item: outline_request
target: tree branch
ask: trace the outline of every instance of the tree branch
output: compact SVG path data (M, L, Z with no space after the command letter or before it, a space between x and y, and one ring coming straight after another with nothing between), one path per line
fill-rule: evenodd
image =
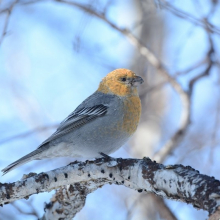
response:
M46 130L53 129L57 128L59 124L57 123L55 124L53 124L44 126L40 126L31 130L30 130L26 132L21 133L10 137L6 138L0 140L0 145L7 142L13 141L20 138L24 138L31 135L36 133L45 131Z
M16 4L17 4L18 0L14 1L10 6L10 7L4 10L0 11L0 15L2 13L7 13L3 29L2 33L0 37L0 47L2 43L4 38L5 37L7 33L7 29L9 21L10 16L13 9Z
M85 200L87 194L106 184L113 184L122 185L140 192L144 191L151 192L164 198L179 200L191 204L196 208L206 210L210 214L214 213L217 208L220 204L220 181L216 180L215 178L200 174L189 166L185 167L181 165L167 166L153 162L149 158L139 159L116 159L108 157L110 158L100 158L93 161L80 162L76 161L66 166L48 172L37 174L30 174L22 180L12 183L0 183L0 203L1 205L12 202L19 199L26 198L34 194L53 190L65 185L70 185L66 190L70 195L72 206L76 208L72 211L76 213L83 207ZM61 203L65 205L65 199L56 199L54 204L59 201L53 209L59 209ZM75 190L79 191L80 193L75 192ZM61 189L60 194L63 194Z
M190 80L188 87L189 87L187 92L184 93L187 97L187 101L181 103L186 104L188 105L184 108L183 106L182 115L186 114L186 118L182 116L182 118L179 129L177 129L177 130L171 139L157 152L155 154L153 158L155 160L158 162L163 162L166 157L177 145L183 138L189 126L192 112L191 106L191 102L193 93L194 85L201 79L209 75L211 69L215 63L213 60L213 57L215 53L212 37L208 34L209 41L210 47L207 53L206 58L207 62L207 66L204 71L196 76Z
M180 18L190 22L191 23L195 25L197 25L201 27L206 31L210 33L215 33L219 35L220 35L220 31L219 27L217 27L207 20L205 19L199 19L195 17L190 14L179 9L174 6L167 1L163 1L159 0L159 5L160 7L165 9L169 11L176 16ZM218 7L214 4L212 4L216 7L214 8ZM212 13L213 15L213 10Z

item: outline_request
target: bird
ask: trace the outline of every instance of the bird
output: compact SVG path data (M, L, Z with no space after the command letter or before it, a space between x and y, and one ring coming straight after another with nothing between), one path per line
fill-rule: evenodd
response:
M60 123L56 131L47 139L39 145L37 149L26 155L2 169L3 175L16 168L24 164L34 160L39 160L48 158L63 157L84 158L88 159L101 157L104 155L108 155L119 149L130 137L136 130L140 119L141 111L141 103L137 88L138 85L143 83L144 81L141 77L136 75L135 73L128 69L121 68L112 71L105 76L100 83L97 90L87 98L66 118Z

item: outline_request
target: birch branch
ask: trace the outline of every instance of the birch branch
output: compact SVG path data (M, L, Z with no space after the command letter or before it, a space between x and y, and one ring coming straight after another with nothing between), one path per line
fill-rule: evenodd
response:
M67 190L74 194L75 189L85 193L80 197L78 194L74 196L75 202L69 205L75 206L75 212L79 211L84 205L87 194L106 184L112 184L123 185L126 187L142 192L144 191L153 193L161 197L175 200L179 200L192 205L196 208L206 210L211 214L216 211L220 204L220 181L215 179L216 178L200 174L199 172L188 166L186 167L182 165L173 165L165 166L152 161L148 158L140 159L124 159L120 158L116 159L108 157L110 158L100 158L93 161L80 162L76 161L68 165L48 172L37 174L30 174L25 179L12 183L0 183L0 203L1 205L9 203L19 199L26 198L34 194L53 190L65 185L70 185ZM62 202L65 203L65 198Z

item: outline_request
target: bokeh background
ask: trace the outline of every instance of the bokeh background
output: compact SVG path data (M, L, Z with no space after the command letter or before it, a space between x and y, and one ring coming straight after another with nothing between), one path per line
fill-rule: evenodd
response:
M128 68L142 76L145 82L139 89L143 107L141 120L138 130L128 143L111 156L118 157L133 157L140 158L147 156L154 158L155 153L161 150L177 132L182 122L182 115L188 111L189 115L182 132L177 136L177 140L173 141L173 149L165 155L164 164L174 164L178 163L191 166L203 173L220 179L219 168L220 148L220 58L220 5L218 0L187 0L183 1L145 0L83 0L79 1L31 0L0 0L0 169L4 167L33 150L53 132L61 121L69 114L88 96L96 90L101 79L109 72L117 68ZM167 219L207 219L208 213L181 202L167 200L163 201L150 194L136 192L121 186L107 185L88 196L85 207L76 215L75 219L86 220L90 219L105 220L115 219L140 220L148 219L152 220ZM43 215L45 202L49 202L54 192L32 195L29 200L22 200L0 207L0 219L26 219L35 220ZM74 160L73 158L58 158L58 159L38 161L29 163L0 178L0 182L11 182L19 180L24 173L46 171L63 166ZM173 81L161 74L161 68L152 64L136 45L126 37L126 33L131 33L145 46L151 50ZM183 93L190 98L188 110L184 105L181 101L182 93L175 90L175 85L180 85ZM89 10L85 11L70 2L78 3ZM109 21L125 32L122 33L111 26ZM102 15L100 19L91 12Z

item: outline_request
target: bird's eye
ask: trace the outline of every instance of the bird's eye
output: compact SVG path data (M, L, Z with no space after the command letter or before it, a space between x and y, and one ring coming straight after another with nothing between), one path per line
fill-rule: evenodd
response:
M122 80L121 81L125 82L126 80L126 78L124 77L120 79Z

